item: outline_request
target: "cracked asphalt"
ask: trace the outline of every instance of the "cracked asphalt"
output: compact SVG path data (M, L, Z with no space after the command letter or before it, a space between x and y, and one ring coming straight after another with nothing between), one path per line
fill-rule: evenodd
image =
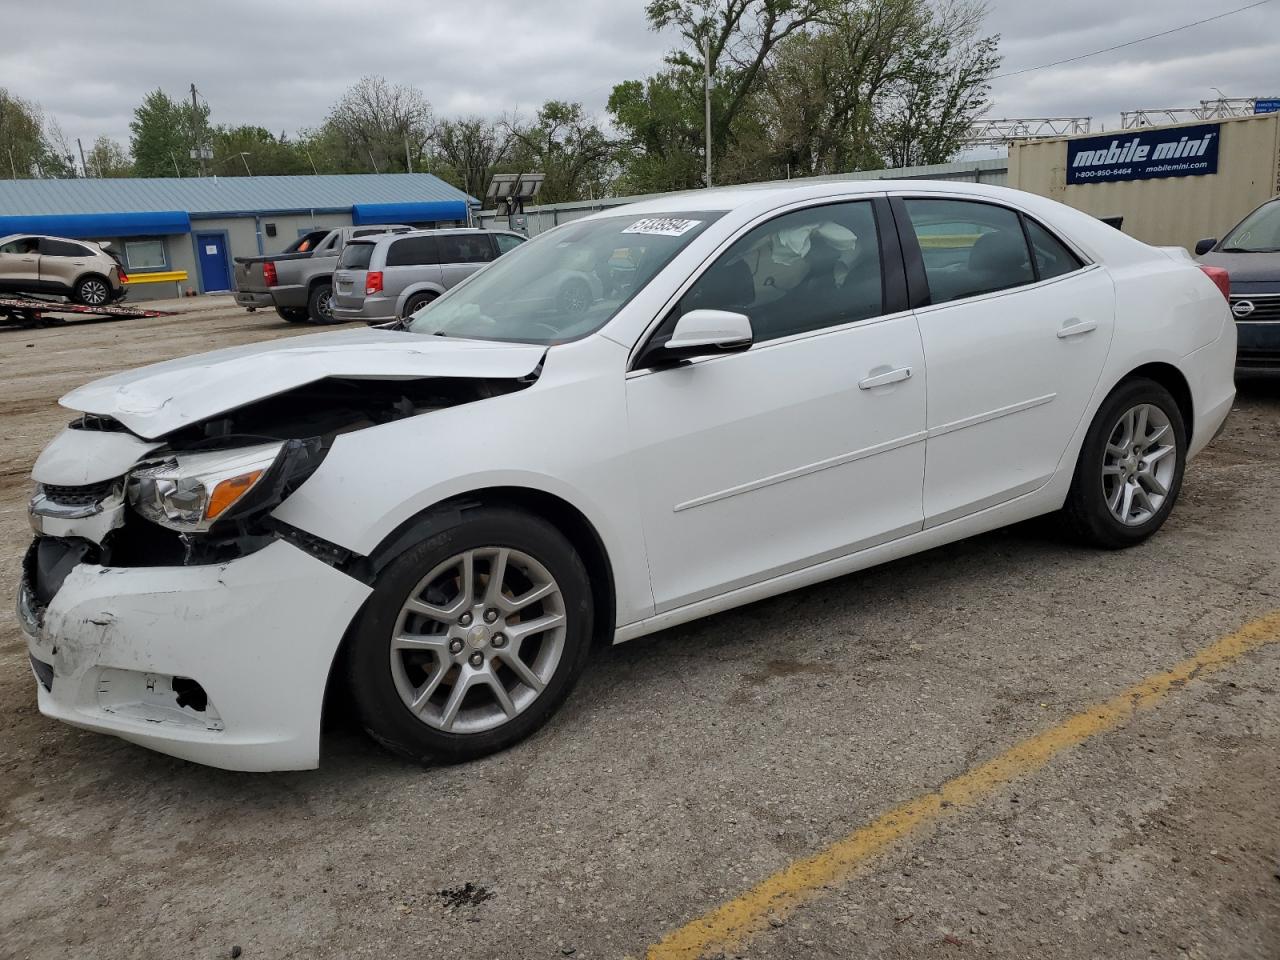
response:
M600 652L564 710L534 739L480 763L424 771L381 752L340 716L329 722L319 771L251 776L202 768L41 718L21 636L11 616L0 622L0 958L230 957L235 946L244 958L643 958L661 938L881 815L1280 608L1280 377L1245 379L1225 434L1192 465L1171 522L1144 547L1104 554L1061 543L1045 523L1024 524ZM902 839L726 956L757 958L1280 958L1280 644L1270 644L1176 690L1151 710L1057 755L1044 767ZM25 513L30 463L70 414L54 403L69 388L117 369L225 345L309 331L205 297L175 317L0 333L0 581L11 595L29 534Z

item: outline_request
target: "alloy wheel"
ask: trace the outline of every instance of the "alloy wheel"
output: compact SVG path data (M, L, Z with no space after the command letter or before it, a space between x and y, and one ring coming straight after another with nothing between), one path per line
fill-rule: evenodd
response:
M80 291L81 298L87 305L100 305L106 301L108 294L106 286L102 281L90 279L81 284Z
M439 564L412 589L398 616L390 643L391 674L403 704L422 722L438 730L458 734L481 733L505 724L532 704L551 681L565 648L567 620L561 589L547 569L532 556L512 548L490 547L468 550Z
M1132 407L1122 414L1110 433L1105 450L1101 476L1104 498L1112 515L1126 526L1138 526L1147 522L1161 509L1173 485L1177 466L1177 449L1173 426L1167 414L1155 404L1143 403Z

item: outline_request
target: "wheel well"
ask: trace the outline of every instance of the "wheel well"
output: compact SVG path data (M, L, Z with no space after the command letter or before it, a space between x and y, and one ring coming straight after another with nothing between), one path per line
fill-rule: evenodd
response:
M309 282L308 287L308 293L314 290L315 287L324 284L332 285L332 275L321 275L312 278Z
M110 280L104 275L96 271L89 271L76 277L71 286L73 290L78 288L84 282L90 279L96 279L102 281L110 288Z
M602 540L593 525L576 507L555 495L529 488L517 487L492 487L474 491L434 505L403 524L372 551L368 559L372 575L416 540L416 529L433 515L450 511L460 512L479 506L505 506L520 509L548 521L567 537L591 574L590 582L595 613L594 640L601 645L612 643L615 615L615 586L611 562Z
M1163 386L1174 398L1187 429L1189 443L1194 429L1194 409L1191 391L1188 383L1181 371L1171 364L1155 362L1144 365L1130 372L1121 382L1142 378L1151 379Z
M482 489L436 504L402 524L370 553L358 578L372 584L377 571L415 541L417 528L439 512L461 511L479 506L507 506L524 510L550 522L568 538L590 573L603 572L604 576L594 575L589 578L595 614L593 644L601 646L612 644L615 616L615 587L612 567L602 540L592 524L576 507L557 496L529 488L495 487ZM322 726L332 715L352 715L346 684L342 680L345 658L349 649L353 628L361 616L357 612L340 641L329 670L322 709Z

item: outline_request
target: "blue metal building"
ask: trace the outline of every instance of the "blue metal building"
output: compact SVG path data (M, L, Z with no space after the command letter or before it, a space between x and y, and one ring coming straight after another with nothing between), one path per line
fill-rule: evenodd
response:
M480 202L429 173L356 175L42 180L0 180L0 234L35 233L111 242L111 250L121 257L131 279L131 300L171 296L188 288L204 293L231 288L233 257L278 253L307 231L354 224L398 223L429 227L467 225Z

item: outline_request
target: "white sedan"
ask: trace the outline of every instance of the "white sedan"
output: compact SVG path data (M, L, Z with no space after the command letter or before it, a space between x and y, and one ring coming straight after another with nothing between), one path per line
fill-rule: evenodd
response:
M1183 251L1152 248L1059 203L1004 188L912 181L699 191L615 209L556 228L502 258L395 328L329 333L218 351L111 376L69 393L61 403L81 413L36 461L31 516L37 536L26 558L18 600L42 713L202 763L242 770L304 769L318 764L325 693L344 689L376 741L416 761L460 761L510 746L542 725L570 693L594 643L617 642L1042 514L1058 512L1073 535L1105 549L1137 545L1163 525L1178 495L1185 464L1219 432L1232 404L1236 342L1222 271L1198 268ZM537 293L540 279L569 268L592 273L589 299L570 310Z

